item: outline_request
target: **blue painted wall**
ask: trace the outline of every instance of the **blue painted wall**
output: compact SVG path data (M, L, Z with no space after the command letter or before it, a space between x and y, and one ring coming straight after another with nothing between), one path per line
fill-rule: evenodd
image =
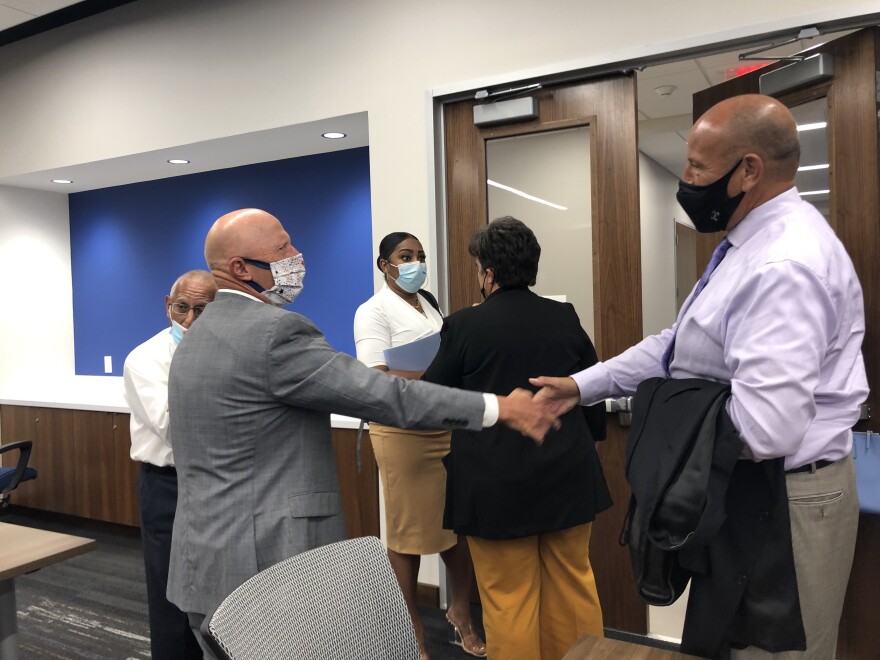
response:
M177 276L186 271L206 267L203 255L204 237L215 219L232 210L248 207L262 208L279 218L291 237L292 244L304 254L307 270L303 292L289 308L310 317L325 334L333 347L353 355L352 321L356 308L373 294L373 270L368 147L271 162L73 194L69 195L76 375L104 375L104 355L113 356L113 375L121 375L124 360L131 349L168 325L163 300Z

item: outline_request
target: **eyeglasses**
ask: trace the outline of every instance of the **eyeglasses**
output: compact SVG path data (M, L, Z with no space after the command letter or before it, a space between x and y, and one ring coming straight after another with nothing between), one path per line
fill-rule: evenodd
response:
M192 307L185 303L171 303L169 307L174 314L184 317L188 315L191 310L195 317L199 317L205 309L205 305L199 305Z

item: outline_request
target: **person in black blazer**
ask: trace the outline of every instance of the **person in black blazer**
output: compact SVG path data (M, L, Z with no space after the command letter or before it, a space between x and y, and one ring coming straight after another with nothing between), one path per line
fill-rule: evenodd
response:
M593 441L605 439L604 405L574 409L560 418L561 424L540 446L514 431L498 427L476 432L453 431L450 455L446 456L447 484L444 526L468 537L482 603L489 658L560 659L581 634L603 635L602 615L588 553L592 520L612 503ZM517 387L530 387L528 379L538 373L568 374L596 363L596 352L572 305L543 298L528 289L536 283L540 246L532 231L518 219L508 217L496 219L473 235L468 250L476 261L478 282L485 300L480 305L458 311L444 320L439 351L422 379L469 390L503 393Z

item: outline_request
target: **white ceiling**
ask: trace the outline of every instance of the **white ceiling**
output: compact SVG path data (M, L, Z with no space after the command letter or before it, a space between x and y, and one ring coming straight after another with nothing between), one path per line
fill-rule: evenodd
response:
M677 177L681 174L685 160L687 135L692 125L692 96L697 92L735 77L751 68L771 63L775 60L752 61L739 59L740 50L646 68L637 74L639 122L639 143L640 151L657 162ZM775 57L790 56L818 46L847 33L841 32L803 39L762 52L760 56ZM674 87L670 94L660 94L668 91L669 86Z
M0 30L4 30L21 24L33 19L53 12L71 5L77 4L82 0L0 0Z
M185 145L95 162L0 178L0 184L49 191L70 193L257 163L360 147L368 146L368 124L366 111L343 116ZM321 136L327 132L340 132L347 135L342 139L328 139ZM167 163L169 159L190 159L190 164L174 165ZM54 184L53 179L72 180L72 184Z
M192 144L98 162L82 164L2 178L0 184L60 192L76 192L174 176L368 145L367 113L356 114ZM677 177L680 173L685 159L687 134L692 124L692 94L736 76L743 68L763 63L739 61L739 50L645 68L637 74L640 150ZM79 2L69 0L0 0L0 31ZM819 45L843 33L799 40L767 51L761 55L781 57L794 54ZM342 131L349 136L342 140L326 140L320 135L327 131ZM185 158L192 162L187 165L171 166L166 161L171 158ZM69 179L73 184L61 185L52 183L52 179Z

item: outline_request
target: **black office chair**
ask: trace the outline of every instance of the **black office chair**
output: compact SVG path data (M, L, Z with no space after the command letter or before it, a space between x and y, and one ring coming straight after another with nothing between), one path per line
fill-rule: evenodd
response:
M214 612L206 616L200 631L220 660L311 660L322 659L369 660L419 660L419 651L412 623L401 591L381 541L375 537L363 537L331 544L307 551L271 566L244 583L229 595Z
M0 446L0 454L17 449L20 453L16 467L0 467L0 515L7 510L10 502L9 498L10 494L20 483L37 477L37 471L33 468L27 467L32 448L32 441L26 440Z

